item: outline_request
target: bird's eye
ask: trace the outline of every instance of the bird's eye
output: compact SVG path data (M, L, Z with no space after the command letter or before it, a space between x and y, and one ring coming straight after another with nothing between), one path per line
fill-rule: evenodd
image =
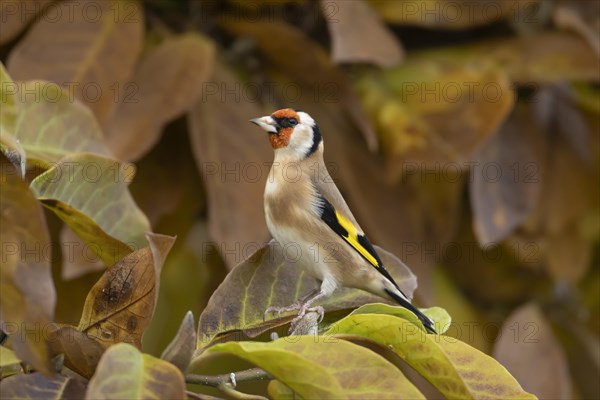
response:
M289 124L292 126L296 126L298 123L297 119L292 117L293 118L289 118Z

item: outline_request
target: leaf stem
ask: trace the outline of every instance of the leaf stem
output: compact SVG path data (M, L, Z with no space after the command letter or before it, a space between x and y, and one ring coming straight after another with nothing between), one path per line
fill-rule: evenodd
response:
M195 384L199 384L207 386L218 387L223 383L231 383L231 374L227 373L228 374L213 375L187 374L185 378L187 383ZM272 379L268 373L262 369L258 368L251 368L243 371L235 372L235 381L239 383L239 382L263 380Z

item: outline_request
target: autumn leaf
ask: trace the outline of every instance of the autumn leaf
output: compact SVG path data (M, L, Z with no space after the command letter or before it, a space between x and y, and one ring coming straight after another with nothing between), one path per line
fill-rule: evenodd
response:
M176 367L167 362L140 352L134 347L125 343L119 343L109 348L104 354L100 361L96 373L90 382L85 395L85 399L117 399L152 398L177 399L185 398L185 387L183 375Z
M150 245L128 255L119 262L108 269L90 291L85 303L78 330L97 340L105 347L118 342L128 342L141 349L141 339L144 331L150 322L156 303L160 273L165 259L176 238L163 235L147 233L147 239Z
M115 104L114 97L123 95L126 81L130 77L137 59L141 51L143 38L143 13L139 3L132 1L121 2L112 0L99 2L88 0L71 4L67 3L59 3L47 9L47 13L53 12L52 17L41 18L11 52L7 63L8 69L15 80L41 79L54 82L69 89L77 99L88 105L101 123L110 115Z
M40 399L53 400L82 398L85 394L85 386L79 380L61 375L56 375L50 378L38 373L16 375L0 381L0 395L5 399Z
M56 294L51 274L49 251L50 239L43 210L26 183L22 180L20 172L0 153L1 171L0 181L2 186L0 225L2 252L2 261L0 271L0 323L2 331L13 337L13 347L18 357L46 375L50 375L54 372L51 365L47 341L41 332L53 318L56 301Z

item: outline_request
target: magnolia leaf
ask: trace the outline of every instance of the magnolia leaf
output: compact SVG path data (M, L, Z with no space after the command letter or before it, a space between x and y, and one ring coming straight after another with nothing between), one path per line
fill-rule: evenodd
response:
M0 17L2 21L2 28L0 31L0 44L5 44L17 36L47 5L54 0L23 0L17 2L5 1L0 7Z
M361 338L391 349L439 390L446 398L476 399L489 398L534 399L536 397L522 390L518 382L494 359L462 342L447 336L429 335L417 329L408 329L407 321L394 316L374 314L360 314L348 316L331 326L326 334L333 334L342 338Z
M232 270L212 296L200 317L198 331L199 349L210 344L215 337L235 332L238 337L240 332L248 337L253 337L275 326L289 322L290 318L264 322L263 313L270 306L288 306L318 287L318 282L304 273L294 266L300 250L294 246L282 248L276 241L272 241ZM340 289L321 303L327 312L350 309L369 302L381 302L383 298L355 289ZM408 268L397 258L383 249L375 246L384 264L406 295L411 299L416 286L416 278Z
M132 164L123 165L114 160L89 153L77 153L66 157L44 173L35 178L30 185L32 189L42 203L71 227L102 259L106 265L111 265L131 252L131 248L140 248L145 244L144 233L150 230L149 222L133 200L127 188L129 177L125 168L132 167Z
M81 399L85 394L85 387L80 381L57 374L50 378L38 373L20 374L4 379L0 383L0 396L4 399L43 399L47 400L74 399Z
M50 347L53 354L64 354L64 365L82 376L86 378L91 378L102 355L106 348L96 340L85 333L83 333L73 326L52 323L47 331L51 336Z
M2 254L2 261L0 269L0 326L3 331L13 338L13 348L18 357L33 366L37 370L49 375L53 372L50 361L46 338L40 331L53 318L56 301L56 294L51 274L50 239L43 211L35 197L21 177L21 173L8 161L4 155L0 153L0 180L2 188L0 199L0 231Z
M95 374L90 381L85 397L90 400L101 399L135 399L148 398L181 399L186 397L184 378L181 372L172 364L149 355L140 353L135 347L125 343L118 343L108 349L102 357Z
M168 39L141 60L129 84L136 88L135 96L122 96L120 105L105 125L108 144L119 159L137 160L156 144L160 136L163 126L168 122L189 109L199 96L213 70L215 51L213 42L197 33L189 33L172 39Z
M192 312L188 311L183 319L176 335L163 352L160 358L171 363L177 367L183 372L185 372L191 361L196 345L197 336L195 328L194 319Z
M168 253L176 238L163 235L147 233L148 246L130 254L107 270L92 288L87 296L78 329L106 347L118 342L128 342L141 349L141 339L145 329L149 324L155 307L161 269Z
M532 16L538 8L538 0L532 0L522 4L516 4L510 0L499 0L494 2L492 7L486 0L475 0L467 2L447 2L443 0L432 0L417 2L401 2L382 0L369 0L369 4L374 8L385 21L390 23L448 30L463 30L489 24L501 20L513 20L518 18L523 19L530 24L534 22Z
M551 398L569 398L572 394L572 385L566 356L550 325L539 308L534 303L528 303L518 308L507 318L500 329L503 334L498 339L495 345L493 353L494 357L508 369L519 381L525 389L537 395L540 399ZM532 370L537 372L531 375Z
M400 68L378 71L366 75L356 84L365 108L377 125L383 151L386 155L389 173L396 180L408 171L406 165L415 165L424 169L441 169L440 165L451 164L451 170L459 171L468 169L478 147L494 134L513 106L514 96L510 81L504 73L465 66L447 68L431 63L414 63L409 61Z
M235 35L252 38L261 52L265 55L268 67L276 74L285 73L291 79L282 86L277 86L277 82L267 82L274 88L273 93L265 101L271 103L276 99L285 106L298 108L299 103L308 103L320 106L327 103L338 105L347 119L357 127L367 143L368 149L375 151L379 145L372 125L361 105L349 79L342 69L331 63L330 58L323 48L313 41L301 30L280 20L268 20L252 21L229 18L222 21L223 27ZM251 99L242 86L240 95ZM220 89L220 95L225 98L227 91Z
M189 120L192 146L197 166L202 175L207 188L209 230L229 268L233 267L244 260L251 252L261 246L269 237L265 221L263 207L263 194L268 174L268 169L273 156L265 134L257 129L253 131L249 120L263 114L256 103L251 101L245 96L240 96L233 103L225 100L223 88L240 87L240 82L224 64L220 63L215 70L210 84L189 115Z
M330 342L331 338L323 337L298 336L293 339L283 338L269 343L251 342L232 342L215 345L199 358L194 360L194 364L208 361L216 355L225 354L235 355L262 368L276 379L282 382L303 398L339 398L358 399L362 398L393 399L399 398L424 399L422 395L404 375L389 362L379 355L358 345L345 341Z
M419 328L423 332L427 333L427 331L416 315L404 307L396 306L380 303L372 303L370 304L366 304L351 312L350 315L363 314L382 314L400 317L404 320L408 321ZM438 334L443 334L448 328L451 322L451 317L442 307L432 307L427 309L421 309L419 310L434 321L434 325Z
M17 118L20 106L16 96L17 90L17 86L12 80L5 69L3 64L0 61L0 149L6 156L20 171L23 177L25 174L26 155L20 142L15 137Z
M403 49L396 38L381 21L371 7L362 0L348 1L324 1L320 2L325 17L332 42L331 58L336 63L359 63L363 62L371 63L380 67L392 67L401 63L404 57ZM336 12L328 12L333 9Z
M143 11L137 2L109 0L98 2L57 3L47 9L48 18L42 17L10 53L7 65L9 71L15 80L43 79L54 82L68 89L77 99L89 105L100 122L107 118L115 105L115 97L123 96L125 92L125 82L130 76L142 48L143 36Z
M42 81L28 81L19 84L17 94L20 105L16 126L15 137L20 141L26 152L27 160L46 168L50 167L69 154L80 152L88 152L107 157L112 157L111 153L106 146L99 126L93 114L88 107L76 100L69 91L52 82Z
M479 150L472 171L472 182L470 186L470 196L474 217L473 222L478 241L482 246L497 244L524 222L538 204L547 155L545 136L531 118L532 110L521 104L513 112L494 136Z

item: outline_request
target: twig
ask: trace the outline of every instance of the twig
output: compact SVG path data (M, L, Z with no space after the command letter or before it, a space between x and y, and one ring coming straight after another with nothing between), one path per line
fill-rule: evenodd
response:
M268 400L267 398L259 395L254 395L241 392L234 389L232 385L228 383L223 382L222 384L218 386L218 389L225 394L234 399L247 400Z
M218 387L223 383L231 383L231 374L210 375L190 374L186 374L186 383L199 384L207 386ZM242 382L272 379L268 373L262 369L258 368L253 368L242 371L235 372L235 380L237 383Z

